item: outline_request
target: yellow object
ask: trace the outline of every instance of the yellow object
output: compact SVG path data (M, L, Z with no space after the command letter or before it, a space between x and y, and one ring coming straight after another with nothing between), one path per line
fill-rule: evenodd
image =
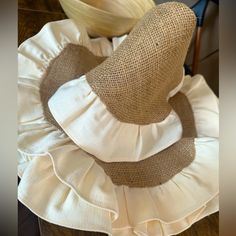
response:
M62 7L68 17L80 22L85 26L88 32L92 36L103 36L108 37L119 36L129 32L138 20L150 9L156 5L152 0L89 0L59 0Z

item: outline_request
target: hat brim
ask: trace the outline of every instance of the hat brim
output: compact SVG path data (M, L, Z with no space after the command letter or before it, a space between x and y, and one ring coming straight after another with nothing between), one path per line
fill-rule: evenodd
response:
M96 217L87 218L91 211L90 207L93 206L95 212L100 210L101 217L105 219L103 227L107 226L106 233L111 234L113 233L107 229L112 226L113 230L120 230L137 227L141 224L148 225L161 225L167 231L165 235L170 235L170 231L177 234L176 228L183 230L182 226L188 222L184 227L188 227L199 219L202 210L206 211L205 214L210 214L218 210L218 205L215 201L214 210L206 209L218 195L218 178L217 173L218 163L218 143L216 139L204 138L195 140L197 153L194 160L191 165L184 169L169 181L159 186L150 188L129 188L125 186L115 186L107 177L101 168L89 159L88 156L83 156L78 149L74 150L71 146L63 147L47 156L36 158L30 161L29 165L23 174L19 188L18 196L20 200L34 212L41 217L51 222L69 227L85 230L93 230L93 225L96 221ZM76 212L85 212L80 210L80 208L87 208L88 213L79 216L88 220L92 229L85 229L86 226L79 221L75 223L73 217ZM95 229L100 232L100 227ZM106 215L110 215L109 221ZM196 216L196 211L200 215ZM71 218L68 219L68 214Z
M218 191L218 140L213 138L196 138L195 141L197 154L192 164L178 174L172 179L163 185L152 188L130 188L123 186L118 187L112 184L103 171L91 158L85 157L80 153L80 159L71 154L81 151L63 132L45 120L37 88L41 83L43 76L42 69L47 67L52 59L58 55L59 50L50 54L37 45L41 42L50 52L52 48L62 48L66 45L65 38L70 42L68 34L78 36L79 30L70 19L59 23L48 24L37 37L27 41L19 48L20 54L24 58L19 60L21 70L20 74L19 83L23 89L19 92L20 102L19 110L20 130L19 137L27 148L20 148L19 174L22 178L19 187L18 198L27 206L38 215L50 222L73 228L85 230L105 232L109 234L118 235L122 232L132 232L135 236L135 232L142 232L148 234L148 230L164 230L163 235L168 235L182 231L201 218L218 210L218 203L217 199ZM62 38L55 36L59 31L65 33L66 37ZM146 215L136 214L142 211L147 208ZM29 92L26 100L25 93L25 88ZM34 147L33 151L29 153L29 147ZM178 204L169 204L178 200ZM51 35L52 44L48 43ZM199 196L196 196L196 189L198 189ZM126 202L128 209L123 208ZM201 112L197 109L199 117ZM23 108L23 103L28 105ZM142 206L142 210L136 206ZM42 149L35 152L38 148ZM99 217L101 221L97 221ZM22 130L24 125L24 132Z

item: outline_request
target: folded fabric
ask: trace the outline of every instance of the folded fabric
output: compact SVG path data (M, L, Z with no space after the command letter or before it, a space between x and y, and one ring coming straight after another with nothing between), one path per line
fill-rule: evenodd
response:
M183 69L180 62L176 69L176 73L172 74L174 83L155 86L157 95L160 88L168 87L165 93L156 96L164 96L169 105L160 113L158 112L159 104L152 116L141 115L147 113L150 107L146 110L139 109L139 101L132 101L131 115L126 116L122 111L127 112L128 100L123 101L123 105L114 107L106 91L105 84L119 97L119 88L113 85L115 78L120 82L130 79L120 73L115 77L113 73L120 65L119 57L126 56L122 52L131 39L138 40L135 34L142 35L142 22L149 21L149 27L154 27L152 21L167 25L175 36L176 26L171 26L174 11L177 15L179 27L183 25L179 43L189 44L194 26L189 20L195 22L191 10L181 3L166 3L158 6L150 11L127 38L114 38L112 43L105 38L90 39L83 28L71 20L66 20L49 23L35 36L27 40L19 47L18 114L19 129L18 144L18 175L22 178L17 191L19 200L40 217L52 223L75 229L104 232L110 235L120 236L125 235L170 235L177 234L188 228L194 223L208 215L218 211L218 159L219 115L218 100L201 75L183 76ZM187 47L176 44L171 49L176 52L178 58L185 59ZM145 77L140 74L127 84L127 91L131 82L140 81L144 90L151 85L142 82ZM154 63L160 71L166 70L166 60ZM171 40L177 39L173 36L162 48L163 56L169 49ZM168 35L166 29L158 30L159 35ZM106 66L113 61L119 61L111 68ZM97 87L100 80L103 80L104 88ZM107 73L101 76L102 68L108 68ZM93 82L93 76L97 74L98 82ZM166 76L165 72L157 72L159 76ZM143 104L153 99L149 98L142 100ZM160 47L164 41L158 36ZM132 76L133 71L128 73L128 68L126 73ZM137 105L137 114L133 107ZM157 81L164 81L158 77ZM142 46L146 40L142 40Z

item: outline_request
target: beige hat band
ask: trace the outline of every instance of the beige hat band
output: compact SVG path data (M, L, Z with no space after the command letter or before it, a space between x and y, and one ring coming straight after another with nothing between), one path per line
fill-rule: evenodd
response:
M170 103L179 116L183 126L183 139L161 152L140 162L120 162L106 163L92 156L99 165L103 168L105 172L112 180L115 184L120 185L124 184L133 187L155 186L168 180L192 162L195 155L195 151L193 138L196 137L196 131L193 114L189 103L185 95L181 93L178 93L170 99ZM40 88L40 92L45 116L48 121L58 127L60 127L54 119L49 110L47 102L49 99L60 86L68 81L73 79L78 76L82 75L85 71L90 69L102 62L105 58L96 57L88 50L82 46L69 44L51 63L44 78Z
M195 26L196 21L195 16L191 9L181 3L171 2L158 5L147 12L113 54L98 66L86 74L87 80L93 90L105 105L115 118L122 122L143 125L163 121L169 114L171 110L171 106L167 101L168 94L181 82L183 65Z

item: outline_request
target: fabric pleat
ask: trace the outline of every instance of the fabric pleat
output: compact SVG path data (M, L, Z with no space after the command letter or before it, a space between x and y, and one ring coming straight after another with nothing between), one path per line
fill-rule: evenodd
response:
M164 131L175 128L176 134L168 133L172 138L178 140L181 134L181 126L177 115L173 112L161 130L154 124L148 128L143 127L136 129L132 125L116 121L110 113L82 78L70 81L59 89L50 102L50 109L53 101L60 92L61 99L66 95L65 86L73 85L81 99L76 110L77 98L73 92L61 105L65 112L57 116L52 112L62 129L60 129L49 122L44 115L39 89L51 61L58 56L69 43L84 46L96 56L108 56L121 42L123 38L114 39L114 44L104 38L90 39L84 29L71 19L46 24L37 35L27 40L19 46L18 95L18 174L21 179L18 189L18 199L37 215L43 219L55 224L82 230L103 232L115 236L131 235L144 236L161 235L165 236L180 233L202 218L217 211L219 207L218 200L218 143L219 131L218 127L219 117L218 100L200 74L193 77L185 76L179 91L185 94L191 104L196 125L197 135L194 141L196 151L195 160L166 183L153 187L133 188L123 185L116 186L96 162L91 154L97 154L101 160L111 161L114 154L111 149L115 147L115 138L121 147L136 136L135 142L125 147L133 150L131 161L137 161L139 156L143 158L161 150L159 140L165 136ZM126 152L122 149L115 159L119 160L121 154ZM151 133L150 140L151 144L144 141ZM167 145L167 135L163 142ZM70 107L72 100L75 106ZM73 126L77 124L78 130Z

